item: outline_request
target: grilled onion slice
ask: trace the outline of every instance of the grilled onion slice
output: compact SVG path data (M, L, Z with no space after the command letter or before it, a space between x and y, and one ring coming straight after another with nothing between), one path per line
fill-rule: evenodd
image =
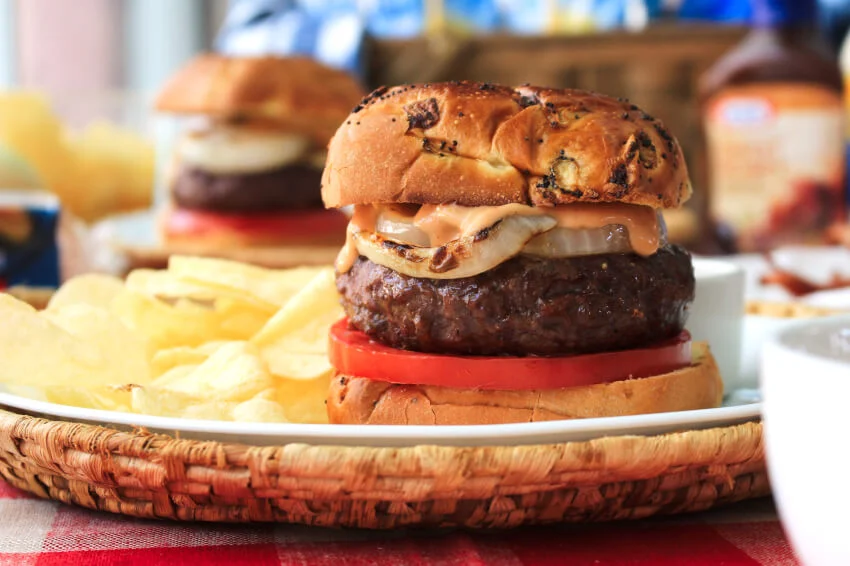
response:
M608 225L600 228L577 229L567 228L556 228L531 239L523 250L523 254L552 258L563 258L592 255L619 253L627 253L632 251L628 230L622 225Z
M537 235L553 229L558 221L548 216L521 216L517 215L505 218L488 228L482 230L475 234L461 237L442 246L432 247L422 247L396 242L375 232L355 231L351 235L359 253L373 262L412 277L438 279L453 279L474 276L493 268L522 252L527 243Z

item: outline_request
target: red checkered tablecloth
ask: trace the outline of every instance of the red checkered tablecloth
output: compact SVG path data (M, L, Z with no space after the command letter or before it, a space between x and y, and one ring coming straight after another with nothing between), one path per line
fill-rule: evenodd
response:
M30 497L0 481L0 566L97 566L306 565L436 564L457 566L584 565L653 565L797 566L769 499L755 500L707 513L640 521L590 525L565 525L527 528L498 532L440 531L403 531L381 532L338 530L282 525L246 525L188 524L142 520L91 511Z

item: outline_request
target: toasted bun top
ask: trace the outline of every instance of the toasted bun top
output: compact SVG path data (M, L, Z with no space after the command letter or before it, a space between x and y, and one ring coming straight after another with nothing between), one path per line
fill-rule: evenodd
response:
M323 197L327 207L377 203L456 204L478 206L518 203L546 206L579 202L622 202L664 208L676 208L690 197L691 187L681 148L662 123L628 102L589 92L524 86L517 88L467 82L381 87L362 100L332 138L322 184Z
M286 129L315 134L325 145L335 130L363 95L363 91L354 78L342 71L325 66L315 60L303 57L232 57L216 54L204 54L192 60L169 80L160 93L154 105L158 111L186 114L204 114L215 118L253 120L276 124Z

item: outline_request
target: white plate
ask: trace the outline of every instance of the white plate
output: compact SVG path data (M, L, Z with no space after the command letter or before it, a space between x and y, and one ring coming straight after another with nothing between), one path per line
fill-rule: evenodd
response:
M0 391L0 404L13 409L54 419L101 424L122 428L143 427L153 432L176 433L185 438L239 442L255 445L273 445L296 442L319 444L372 446L408 446L426 444L464 446L497 445L513 445L578 441L614 435L647 435L731 425L759 418L762 405L743 395L739 403L712 409L635 416L478 426L385 426L307 425L276 423L240 423L170 418L78 408L35 400ZM98 226L98 236L112 242L131 243L137 247L157 246L153 213L146 211L114 218Z
M14 410L53 419L99 424L121 428L137 427L187 438L244 443L254 445L276 445L301 442L315 444L374 446L411 446L424 444L462 446L537 444L587 440L607 436L630 435L649 435L730 425L748 421L761 417L761 403L749 403L710 409L646 415L512 424L467 426L389 426L323 425L276 423L245 423L171 418L87 409L50 403L0 392L0 405Z
M116 243L127 246L134 246L144 248L154 248L161 245L156 225L156 215L154 210L144 210L144 211L122 214L111 217L98 223L95 228L97 235Z

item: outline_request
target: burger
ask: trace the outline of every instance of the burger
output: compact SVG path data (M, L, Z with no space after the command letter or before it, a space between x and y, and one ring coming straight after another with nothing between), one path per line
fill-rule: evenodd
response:
M364 93L350 75L307 58L261 57L239 58L207 53L191 61L166 84L155 103L158 111L190 116L189 125L178 141L169 178L170 204L160 220L164 243L174 249L204 254L239 254L250 248L287 248L293 263L313 258L331 261L345 238L346 216L338 211L324 210L319 186L329 138Z
M380 88L363 99L332 137L322 181L322 197L329 208L353 206L345 244L336 261L336 281L346 317L330 329L330 360L336 371L326 401L330 422L348 424L486 424L625 415L707 408L720 404L723 386L714 360L705 344L694 344L684 328L695 287L691 257L683 248L667 243L662 210L680 207L692 193L680 145L662 123L627 101L582 91L455 82Z

